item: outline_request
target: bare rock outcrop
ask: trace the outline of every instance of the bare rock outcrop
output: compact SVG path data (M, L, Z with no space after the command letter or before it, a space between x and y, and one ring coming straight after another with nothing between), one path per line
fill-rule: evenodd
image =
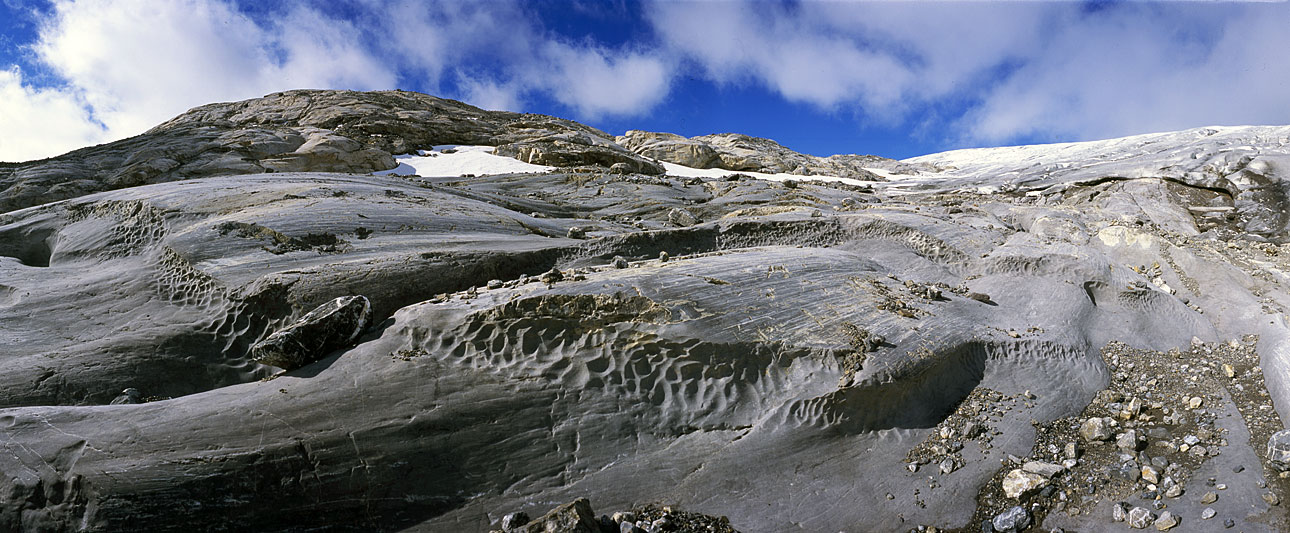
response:
M706 135L688 138L676 134L631 130L616 138L617 143L645 157L696 168L719 168L727 170L806 175L823 175L874 181L884 181L882 177L866 169L873 168L913 174L930 169L881 157L868 155L839 155L821 157L798 153L781 145L773 140L732 133Z
M406 91L361 92L326 90L294 90L238 102L209 104L197 107L138 136L38 161L0 164L0 212L106 190L203 177L271 172L331 172L364 173L395 168L394 156L438 145L457 144L499 146L499 153L542 164L558 166L600 165L606 167L623 162L632 172L659 174L661 166L614 143L612 135L576 122L543 115L482 110L460 102Z

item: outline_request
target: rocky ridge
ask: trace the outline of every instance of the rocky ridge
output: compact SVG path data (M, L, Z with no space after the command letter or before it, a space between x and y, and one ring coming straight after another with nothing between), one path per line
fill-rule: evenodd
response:
M942 154L881 168L891 179L867 185L754 179L741 172L791 171L769 147L758 168L708 176L640 172L601 157L598 141L538 144L535 153L572 153L553 171L475 176L377 176L367 163L328 159L329 171L176 175L141 186L84 185L102 191L70 198L30 196L40 205L0 214L0 434L0 529L18 531L332 530L437 531L901 531L1088 531L1118 529L1279 531L1286 529L1287 438L1290 249L1274 232L1282 200L1267 185L1282 183L1290 128L1257 127L1193 131L1083 144ZM445 101L408 93L362 95L305 91L200 108L142 137L27 165L89 166L111 175L144 142L203 138L199 132L317 128L387 155L445 140L502 147L498 135L468 138L476 109L417 114ZM562 132L596 137L653 166L652 160L573 122ZM291 159L295 147L254 161Z

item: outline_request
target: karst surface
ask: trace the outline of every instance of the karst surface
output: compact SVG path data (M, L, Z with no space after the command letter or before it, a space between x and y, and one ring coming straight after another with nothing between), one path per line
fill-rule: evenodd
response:
M656 531L898 531L923 526L954 530L1106 531L1138 525L1181 530L1285 531L1290 448L1267 447L1290 406L1288 193L1290 127L1217 127L1096 142L956 151L899 161L872 156L809 157L764 139L728 134L694 137L634 131L618 137L560 118L479 110L461 103L408 92L291 91L248 101L198 107L140 136L44 160L0 166L0 506L0 531L485 531L501 529L506 515L516 530L617 530L625 520ZM485 158L530 164L495 174Z

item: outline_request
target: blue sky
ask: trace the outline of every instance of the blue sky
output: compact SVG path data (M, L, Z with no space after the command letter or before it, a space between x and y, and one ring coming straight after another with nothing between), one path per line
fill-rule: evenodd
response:
M1290 6L1284 3L888 2L625 2L569 0L450 2L339 0L333 2L205 0L0 0L0 161L28 160L134 135L198 104L249 98L291 88L406 89L455 98L486 108L543 113L575 119L619 135L628 128L672 132L690 136L731 131L772 138L796 150L812 154L863 153L902 158L956 148L1095 139L1212 125L1290 124Z

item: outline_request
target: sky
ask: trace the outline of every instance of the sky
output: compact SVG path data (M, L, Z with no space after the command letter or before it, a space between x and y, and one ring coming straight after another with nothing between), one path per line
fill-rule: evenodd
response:
M902 158L959 148L1088 140L1214 125L1290 125L1290 4L1194 2L675 2L563 0L401 1L393 0L0 0L0 161L26 161L132 136L200 104L247 99L294 88L405 89L456 99L488 109L542 113L573 119L618 135L631 128L691 136L729 131L770 138L798 151L823 156L847 152Z

